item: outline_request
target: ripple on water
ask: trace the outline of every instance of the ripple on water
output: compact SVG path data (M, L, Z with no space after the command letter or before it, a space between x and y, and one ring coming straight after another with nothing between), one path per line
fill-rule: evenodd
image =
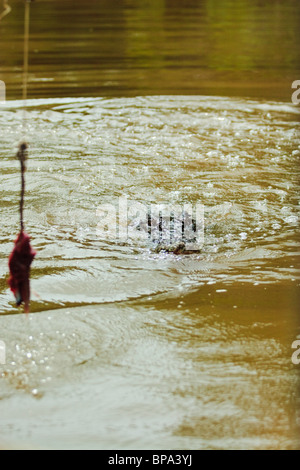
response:
M0 404L2 433L8 430L16 441L25 437L43 447L49 445L49 428L52 433L50 446L67 447L71 436L72 446L117 448L124 447L157 448L157 435L163 448L252 448L295 448L297 421L294 404L298 377L290 362L290 344L296 328L296 286L298 282L298 188L300 144L298 131L299 109L284 103L210 97L161 97L122 99L64 99L28 101L28 140L30 144L30 157L27 175L26 222L38 255L32 268L33 315L3 315L17 313L6 285L7 260L18 225L19 172L17 163L11 160L22 126L21 102L8 102L0 117L0 124L3 129L0 165L1 196L0 273L0 338L5 331L7 362L0 370L1 387ZM118 205L120 196L146 205L162 203L177 204L201 202L205 208L204 244L200 252L190 255L153 252L151 243L139 240L121 243L111 235L108 240L97 232L100 204Z

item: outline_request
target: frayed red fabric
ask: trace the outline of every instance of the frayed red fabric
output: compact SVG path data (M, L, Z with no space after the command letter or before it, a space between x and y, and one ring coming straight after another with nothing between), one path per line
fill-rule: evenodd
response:
M30 268L33 260L37 253L32 248L30 242L30 237L25 233L22 230L16 239L14 248L9 259L9 264L10 276L8 280L8 284L16 299L17 307L24 303L24 309L25 313L29 313L30 301Z

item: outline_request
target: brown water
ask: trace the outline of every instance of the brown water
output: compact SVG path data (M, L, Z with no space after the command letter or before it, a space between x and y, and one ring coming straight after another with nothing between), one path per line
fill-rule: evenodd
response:
M23 10L18 2L10 2L14 9L1 25L0 79L6 81L9 101L1 108L0 182L1 186L0 277L0 339L6 343L6 365L0 365L0 441L11 447L123 449L299 449L299 365L292 364L292 343L300 334L298 310L299 274L299 107L290 103L291 82L299 77L298 2L222 2L222 7L210 1L160 2L37 2L32 5L30 95L26 116L30 158L27 176L26 224L38 253L32 269L33 309L28 319L16 309L6 285L7 261L18 226L19 164L11 159L24 130L19 88L21 79ZM155 253L152 242L131 239L126 243L99 234L99 206L105 203L117 206L120 196L145 204L200 202L205 208L204 244L200 253L189 255Z
M275 1L263 0L182 0L36 0L31 9L30 65L29 92L32 98L59 96L85 97L190 94L260 97L266 99L290 100L292 82L300 77L300 9L298 0ZM21 97L20 84L22 80L24 15L23 6L18 0L9 0L13 10L0 24L1 45L0 52L0 78L6 82L9 99Z

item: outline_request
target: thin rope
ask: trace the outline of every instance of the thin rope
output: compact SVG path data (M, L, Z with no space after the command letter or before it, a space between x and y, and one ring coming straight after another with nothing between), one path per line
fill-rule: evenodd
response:
M25 18L24 22L25 26L24 33L24 59L23 80L23 99L26 103L27 98L28 84L28 80L29 58L29 40L30 18L30 0L26 0L25 3Z
M20 208L20 227L22 233L24 230L24 210L25 188L25 180L26 162L28 154L27 149L27 144L25 143L21 143L19 147L19 152L18 150L17 156L20 162L21 166L21 187Z
M8 0L3 0L3 6L4 10L3 11L0 15L0 21L7 15L11 12L12 9L11 8L8 2Z
M28 93L28 83L29 61L29 45L30 23L30 6L31 0L25 0L25 8L24 31L24 46L23 69L23 104L24 114L23 125L26 134L26 109Z
M29 42L30 20L30 4L31 0L25 0L24 41L24 53L23 76L23 132L26 137L27 128L26 113L28 90L28 82L29 60ZM21 181L20 210L20 224L21 232L25 231L24 230L24 210L25 188L25 183L26 161L28 157L28 145L24 136L24 141L20 143L18 152L16 157L19 159L21 167Z

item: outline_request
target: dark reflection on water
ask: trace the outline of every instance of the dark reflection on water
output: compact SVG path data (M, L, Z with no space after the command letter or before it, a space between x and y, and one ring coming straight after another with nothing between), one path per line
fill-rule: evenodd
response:
M205 94L249 96L290 100L292 82L299 78L300 50L299 26L300 22L300 5L298 0L276 1L225 0L218 2L211 0L191 0L187 1L165 0L142 1L136 0L91 0L87 2L66 0L37 0L31 8L30 75L30 97L72 96L127 96L153 94ZM23 45L23 24L24 14L22 2L11 0L12 11L0 24L0 78L6 82L9 99L20 97Z

